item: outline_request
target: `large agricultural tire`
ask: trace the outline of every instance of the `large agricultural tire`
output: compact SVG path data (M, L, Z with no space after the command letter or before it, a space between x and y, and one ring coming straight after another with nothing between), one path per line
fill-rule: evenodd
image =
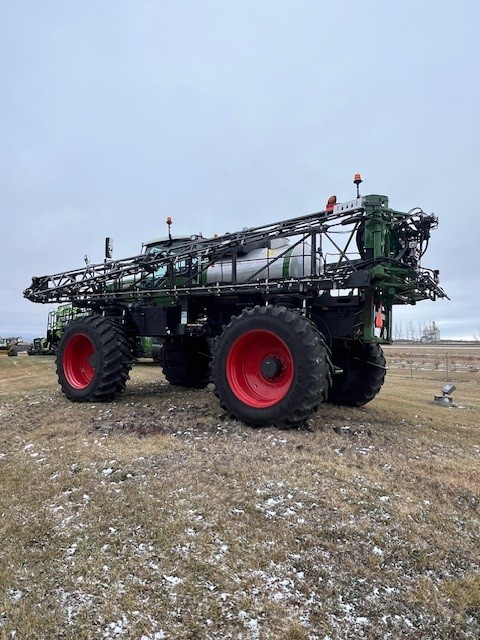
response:
M296 310L279 305L275 306L256 307L232 318L217 340L213 351L212 374L216 394L223 409L238 419L252 426L274 425L285 428L300 426L316 411L320 403L326 400L331 382L331 367L328 350L322 336L313 323Z
M63 392L71 401L85 402L109 401L124 390L132 363L132 356L127 339L123 331L113 320L97 315L76 318L71 321L61 339L57 353L57 375Z
M210 347L206 338L198 337L185 337L183 338L174 338L166 341L163 346L161 357L161 362L164 375L168 382L173 385L190 388L204 388L210 383L210 364L211 360Z
M328 400L334 404L346 406L363 406L372 400L379 392L384 382L386 371L386 363L383 351L379 344L357 342L352 344L348 350L336 348L333 349L333 363L343 369L343 373L334 377Z

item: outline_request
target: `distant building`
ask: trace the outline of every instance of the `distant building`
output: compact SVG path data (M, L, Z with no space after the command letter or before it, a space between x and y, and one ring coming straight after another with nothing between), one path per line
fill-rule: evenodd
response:
M423 330L421 338L421 343L427 343L438 342L441 340L440 335L440 331L433 321L429 326L427 325Z

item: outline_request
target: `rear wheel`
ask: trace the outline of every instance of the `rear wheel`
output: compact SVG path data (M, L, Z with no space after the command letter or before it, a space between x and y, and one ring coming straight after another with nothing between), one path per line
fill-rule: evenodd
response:
M183 338L175 338L165 341L161 353L163 372L165 377L170 384L184 387L197 388L205 388L208 384L210 380L210 347L206 338L200 337L185 337Z
M121 328L108 318L94 315L74 319L67 327L59 344L57 355L57 374L62 390L69 399L75 401L103 401L110 400L117 394L124 390L132 363L132 357L127 338Z
M321 335L313 323L294 309L289 309L283 306L265 306L243 311L241 315L233 318L218 339L213 352L212 375L216 393L223 408L239 419L254 426L274 424L283 427L297 426L305 422L316 410L321 402L325 401L331 381L328 350Z
M378 393L383 385L386 373L386 363L383 351L379 345L371 343L356 342L346 347L334 346L333 353L333 362L343 370L342 374L334 376L332 387L329 394L329 401L335 404L347 406L363 406L372 400Z

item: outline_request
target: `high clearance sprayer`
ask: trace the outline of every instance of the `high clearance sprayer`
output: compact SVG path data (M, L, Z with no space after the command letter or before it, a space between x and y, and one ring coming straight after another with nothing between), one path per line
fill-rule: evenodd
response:
M35 303L69 303L90 313L72 319L64 331L57 351L57 373L62 390L71 401L109 401L124 390L134 358L138 337L151 336L163 340L162 366L166 379L175 386L202 388L212 382L223 409L249 425L299 426L325 401L348 406L361 406L373 399L380 390L387 370L381 345L392 342L392 306L447 297L439 285L439 272L420 266L432 231L439 224L436 217L417 208L404 213L390 208L386 195L360 196L361 175L355 174L356 198L338 203L335 196L329 197L325 210L208 239L198 235L176 238L171 234L172 219L167 217L168 237L145 244L140 255L118 260L112 259L111 242L107 237L105 262L58 274L34 277L24 296Z

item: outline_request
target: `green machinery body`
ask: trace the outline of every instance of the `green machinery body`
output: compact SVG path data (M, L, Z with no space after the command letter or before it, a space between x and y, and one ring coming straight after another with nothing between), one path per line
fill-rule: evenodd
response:
M34 302L67 304L78 314L88 314L85 319L57 316L52 336L61 334L59 380L65 393L74 400L112 398L124 385L140 339L153 339L162 346L161 364L167 380L176 385L202 387L212 380L223 407L250 424L300 424L326 399L341 404L358 406L373 399L383 383L386 367L380 345L392 342L392 310L395 305L414 305L421 301L447 297L439 284L439 272L421 265L432 231L439 225L436 217L417 208L404 212L392 209L385 195L359 196L360 175L356 174L357 198L339 204L333 195L322 211L210 238L199 235L174 239L170 233L171 218L167 218L168 237L145 244L141 254L118 260L107 255L103 263L52 275L34 277L23 295ZM97 371L95 363L117 359L116 370ZM302 335L317 347L310 352ZM116 342L118 355L107 350ZM93 357L97 350L103 354L101 358Z

